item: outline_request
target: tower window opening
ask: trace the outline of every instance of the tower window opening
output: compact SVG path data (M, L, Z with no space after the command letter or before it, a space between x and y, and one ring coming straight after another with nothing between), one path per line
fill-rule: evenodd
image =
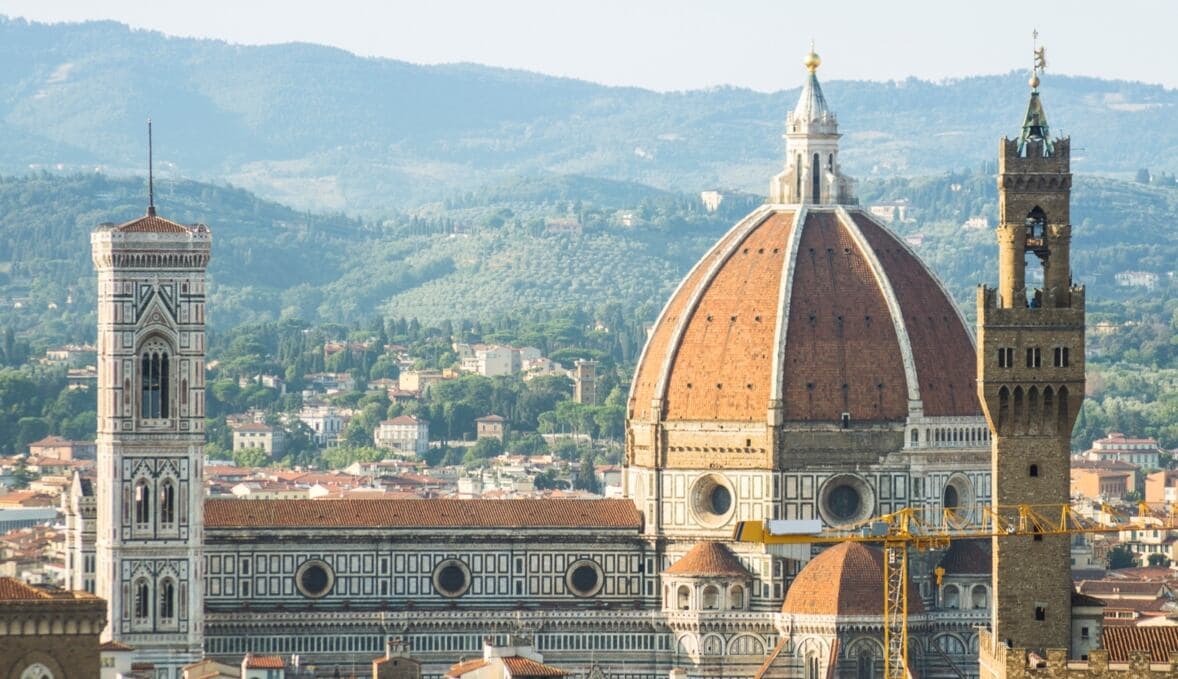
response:
M1026 367L1031 368L1037 368L1041 367L1041 354L1039 348L1035 347L1026 349Z
M1039 468L1037 464L1031 464L1029 467L1029 477L1039 477Z
M845 429L849 428L850 424L850 414L846 412L841 414L841 428Z
M134 493L134 499L135 521L137 525L144 526L150 523L151 517L151 500L148 483L147 479L140 478L136 483Z
M1067 367L1069 364L1069 349L1066 347L1056 347L1054 350L1054 367Z
M1007 347L1000 347L997 351L997 360L999 368L1013 368L1013 348Z
M149 588L145 579L139 579L134 586L133 609L133 616L136 623L141 624L148 622L150 617Z
M1046 621L1046 610L1044 606L1036 606L1034 612L1035 620L1040 621Z
M144 352L141 358L141 417L145 419L165 419L169 417L169 391L170 363L168 354L164 351L153 348Z
M160 588L160 593L159 616L162 621L172 621L175 617L175 608L176 602L174 581L169 578L165 578L161 583Z
M175 502L176 498L175 485L170 479L165 479L160 486L159 501L159 514L161 524L171 524L175 523Z

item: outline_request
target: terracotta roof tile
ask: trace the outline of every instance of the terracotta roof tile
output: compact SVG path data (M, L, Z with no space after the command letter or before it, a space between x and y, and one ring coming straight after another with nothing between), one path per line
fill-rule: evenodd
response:
M1149 653L1151 661L1160 663L1168 660L1169 654L1178 652L1178 626L1117 626L1104 628L1102 634L1103 647L1109 652L1109 659L1113 662L1127 662L1131 651L1145 651Z
M939 566L945 569L945 573L957 575L987 575L992 573L992 558L988 543L984 540L962 540L953 540L950 548L941 559Z
M793 221L793 213L781 212L770 216L753 229L720 269L704 291L679 340L666 391L666 420L764 420L769 399L771 372L782 270Z
M981 416L981 408L977 398L975 348L969 332L963 324L952 299L946 296L930 271L889 231L877 223L865 213L856 211L851 214L886 272L901 309L914 358L925 416ZM944 360L947 355L961 360Z
M148 215L124 223L114 227L114 231L126 233L130 232L153 233L189 233L189 228L164 218L152 215Z
M112 651L117 652L134 650L134 647L118 641L110 640L99 644L99 651Z
M747 578L752 576L749 572L724 544L708 541L697 544L663 572L673 575L690 576L723 576Z
M1111 580L1085 580L1080 582L1077 589L1081 593L1095 596L1130 597L1155 597L1160 596L1165 587L1163 583L1143 581Z
M33 587L22 581L11 577L0 577L0 600L7 601L49 599L53 597L43 590Z
M687 308L690 300L707 276L708 272L715 262L721 259L723 253L730 243L740 237L744 230L734 227L698 262L681 284L677 292L669 299L649 337L642 359L636 368L635 377L631 391L629 410L632 417L648 420L661 414L651 412L652 401L660 379L663 364L668 353L678 350L672 343L678 341L673 335L683 315L692 311Z
M465 674L486 666L488 661L480 658L468 661L461 662L454 665L447 672L446 677L457 678Z
M885 298L866 259L847 229L831 212L810 212L807 218L797 252L786 341L787 353L782 376L785 421L837 422L846 411L854 421L900 421L908 416L907 383L897 338Z
M860 543L844 542L828 548L803 567L789 587L782 610L785 614L837 616L883 616L883 557L880 551ZM924 609L916 587L909 583L908 614L922 613Z
M284 659L280 656L261 656L247 655L244 662L245 667L249 669L285 669L286 665Z
M547 665L525 657L517 656L501 658L513 679L518 679L528 677L559 677L564 676L568 673L553 666Z
M641 516L631 501L616 499L577 500L513 499L505 500L447 499L236 500L218 498L205 501L205 525L210 529L244 527L304 528L365 527L415 528L446 527L608 528L639 529L642 524Z

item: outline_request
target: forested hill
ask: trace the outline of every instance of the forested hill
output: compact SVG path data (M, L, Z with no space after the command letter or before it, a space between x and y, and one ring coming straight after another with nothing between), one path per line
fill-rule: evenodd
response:
M49 25L0 18L0 172L23 173L33 167L120 173L142 169L144 117L155 118L160 173L239 185L265 197L301 207L375 216L524 173L591 175L689 193L716 186L760 192L780 164L783 117L796 101L797 87L769 94L729 88L663 94L473 65L420 66L386 59L361 58L337 49L304 44L246 47L216 41L174 38L109 22ZM999 135L1016 133L1026 99L1025 73L1013 73L941 82L824 82L825 93L841 119L844 164L859 179L936 174L993 159ZM1143 166L1158 171L1178 172L1178 91L1146 84L1047 74L1042 94L1055 132L1075 137L1077 172L1132 173ZM786 87L801 83L802 68L784 57L781 84Z

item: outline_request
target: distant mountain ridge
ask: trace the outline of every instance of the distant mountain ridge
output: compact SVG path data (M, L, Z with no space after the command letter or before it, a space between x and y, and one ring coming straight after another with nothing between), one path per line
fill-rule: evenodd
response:
M217 41L169 37L111 22L50 25L0 18L0 173L24 173L31 168L100 169L118 174L142 169L144 119L149 113L157 122L157 157L162 175L231 183L297 207L373 216L528 173L576 174L644 184L678 193L723 186L761 193L781 162L783 118L798 96L796 88L768 94L733 88L661 93L467 64L424 67L387 59L362 58L335 48L312 45L239 46ZM843 160L849 173L861 179L937 173L993 160L998 136L1016 133L1026 99L1025 74L1012 73L933 83L911 79L899 82L825 82L826 95L841 119ZM1156 171L1178 172L1178 91L1153 84L1047 75L1042 90L1053 132L1074 135L1076 172L1128 174L1146 166ZM783 61L783 85L802 82L802 67Z

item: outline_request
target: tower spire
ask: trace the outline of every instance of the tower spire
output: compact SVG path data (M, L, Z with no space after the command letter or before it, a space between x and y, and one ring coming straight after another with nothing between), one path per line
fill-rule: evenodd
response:
M156 216L156 211L154 203L153 165L152 122L149 116L147 120L148 146L148 186L149 192L148 199L147 216Z
M1046 69L1045 48L1037 46L1038 31L1034 30L1032 34L1033 40L1033 54L1032 73L1028 83L1031 88L1030 97L1019 141L1019 149L1020 153L1024 152L1028 141L1041 141L1044 155L1050 156L1053 152L1053 144L1051 140L1046 114L1041 102L1038 89L1040 82L1039 72Z

